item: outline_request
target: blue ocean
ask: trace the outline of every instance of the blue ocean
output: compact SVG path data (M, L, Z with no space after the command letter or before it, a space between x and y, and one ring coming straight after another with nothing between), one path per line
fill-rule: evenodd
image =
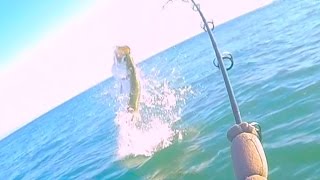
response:
M212 64L215 58L208 35L204 32L149 58L137 65L141 78L142 89L141 102L141 123L133 127L128 121L128 115L122 111L122 99L118 92L118 86L113 78L109 78L48 112L4 139L0 141L0 179L156 179L234 179L230 150L230 143L227 138L227 131L235 123L221 72ZM262 129L262 142L267 158L269 169L269 179L315 180L320 178L320 0L278 0L267 6L216 27L214 31L216 41L221 52L228 51L234 56L234 66L228 73L244 121L259 123Z

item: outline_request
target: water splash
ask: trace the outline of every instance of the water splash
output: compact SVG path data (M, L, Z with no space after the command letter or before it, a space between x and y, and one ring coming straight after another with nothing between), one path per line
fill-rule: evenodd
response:
M117 102L119 105L116 118L115 119L115 123L118 127L118 150L117 154L121 158L125 157L129 155L137 156L139 155L150 156L157 151L165 148L171 145L174 139L182 139L182 130L177 127L177 123L175 123L181 119L181 113L186 99L192 92L191 87L184 87L172 88L169 84L173 84L177 81L181 81L177 75L172 74L176 72L173 70L170 77L170 81L166 79L161 79L157 76L159 72L155 71L148 76L141 76L141 89L140 118L138 122L131 121L132 115L124 110L124 102L127 97L121 96L117 97Z

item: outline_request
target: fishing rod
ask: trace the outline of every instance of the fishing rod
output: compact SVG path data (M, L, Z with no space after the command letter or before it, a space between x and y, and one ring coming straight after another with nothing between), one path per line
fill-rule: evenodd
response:
M261 129L259 125L255 123L242 122L240 112L233 91L227 72L229 70L233 67L233 56L229 53L224 54L221 56L214 38L212 32L214 25L213 21L209 22L207 21L202 12L199 4L196 4L194 0L191 1L193 5L192 9L198 12L204 24L202 28L208 33L210 40L218 62L218 65L213 60L213 64L220 69L222 74L229 98L235 120L236 124L231 127L227 132L227 136L230 142L232 143L231 148L231 154L235 175L238 180L247 180L251 179L260 180L267 180L268 172L268 167L266 158L261 142ZM229 60L232 64L227 68L225 67L223 60ZM189 2L189 0L181 0L184 2ZM208 24L213 24L211 29ZM173 1L174 0L169 0L166 4Z
M191 1L193 5L192 9L197 12L198 12L204 24L203 25L202 29L208 33L213 49L215 53L218 64L217 64L214 59L213 64L220 69L222 74L227 91L233 114L236 124L240 124L242 121L239 108L237 104L231 84L228 75L227 70L229 70L233 67L233 63L234 64L232 55L229 53L225 53L221 56L214 38L212 32L213 28L214 30L214 25L213 21L207 21L202 12L199 4L196 4L194 0L191 0ZM228 60L231 62L230 67L226 68L223 62L223 60ZM173 0L170 0L166 2L166 4L162 7L164 8L169 2L173 2ZM189 2L189 0L181 0L184 2ZM212 24L212 28L210 28L208 24Z
M213 36L212 31L214 28L214 25L212 21L208 23L210 23L211 23L213 27L210 29L207 21L202 12L200 9L200 5L196 4L194 0L190 0L193 4L193 10L197 11L201 17L204 24L203 28L208 34L217 59L218 61L218 65L214 65L219 68L221 71L224 81L228 94L233 113L235 120L236 124L240 124L242 122L239 108L237 104L231 84L228 75L227 70L224 65L223 60L227 59L231 61L231 66L230 64L229 70L232 68L233 64L233 59L231 54L229 54L229 53L222 57L218 49L217 45Z

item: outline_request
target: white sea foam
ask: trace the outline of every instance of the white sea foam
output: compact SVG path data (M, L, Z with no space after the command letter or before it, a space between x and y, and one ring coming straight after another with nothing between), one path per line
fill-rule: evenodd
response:
M125 111L123 101L127 97L120 96L116 97L119 104L117 115L115 119L115 123L118 128L118 156L121 158L130 155L136 156L139 155L150 156L155 152L171 145L174 139L183 139L182 130L175 126L175 123L181 118L181 109L184 107L186 96L193 92L190 87L185 87L174 89L170 87L169 81L165 80L157 80L156 75L149 77L143 77L141 83L142 89L141 93L140 116L139 121L132 121L132 114ZM174 81L172 78L170 82Z

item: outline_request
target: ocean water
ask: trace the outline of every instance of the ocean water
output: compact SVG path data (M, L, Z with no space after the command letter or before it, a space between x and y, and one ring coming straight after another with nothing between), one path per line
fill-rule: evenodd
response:
M0 141L0 179L219 179L234 179L230 151L230 144L226 136L227 130L235 123L221 74L212 63L214 55L207 34L202 33L146 60L138 65L142 79L141 122L136 126L132 125L126 113L122 111L122 98L117 92L118 88L113 78L109 78L35 120L6 138ZM269 168L269 179L320 179L320 23L320 0L282 0L274 2L270 5L216 27L214 33L220 52L227 51L233 53L235 64L229 75L240 109L243 121L257 121L262 127L262 143L267 157Z

